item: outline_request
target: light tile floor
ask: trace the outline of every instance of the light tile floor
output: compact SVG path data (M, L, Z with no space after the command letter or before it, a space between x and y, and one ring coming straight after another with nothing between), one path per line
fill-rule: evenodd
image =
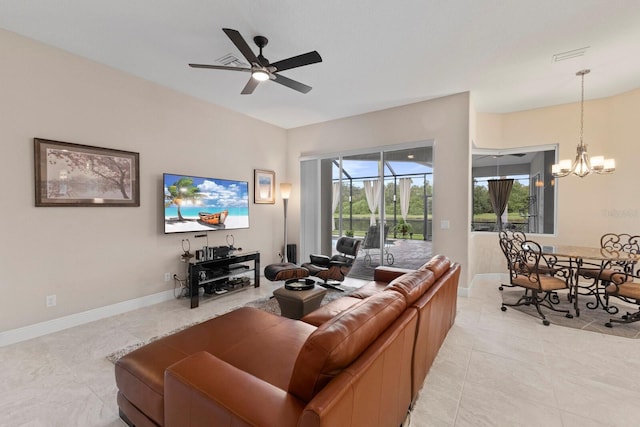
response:
M457 318L429 374L411 416L411 427L444 426L555 426L574 427L639 425L640 411L640 341L555 326L545 327L536 319L514 310L500 311L500 298L496 280L475 281L471 298L458 298ZM269 294L280 284L264 281L262 286L202 304L198 309L190 310L185 299L166 302L21 343L0 348L0 426L124 426L117 416L116 393L113 365L105 359L106 355L128 345L228 310Z

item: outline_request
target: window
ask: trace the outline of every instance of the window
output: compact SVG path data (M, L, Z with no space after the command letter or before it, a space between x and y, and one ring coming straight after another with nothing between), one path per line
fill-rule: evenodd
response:
M511 229L536 234L555 234L555 181L551 173L551 166L556 160L556 147L527 147L526 149L500 150L474 150L472 157L472 170L473 188L472 197L473 215L471 227L472 231L487 231L494 232L500 229ZM506 187L512 187L503 194L508 194L504 211L499 218L494 210L505 204L495 186L512 179L512 183L505 183ZM490 181L495 187L490 190Z

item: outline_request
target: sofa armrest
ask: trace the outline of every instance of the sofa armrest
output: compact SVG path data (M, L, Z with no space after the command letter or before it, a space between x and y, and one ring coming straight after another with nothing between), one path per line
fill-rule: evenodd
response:
M386 266L377 266L374 271L374 281L388 283L401 276L407 273L409 273L416 270L410 269L402 268Z
M172 365L165 371L164 382L164 406L166 426L193 427L219 425L257 425L269 427L278 427L284 425L296 425L305 405L300 400L283 390L229 364L205 351L194 354Z

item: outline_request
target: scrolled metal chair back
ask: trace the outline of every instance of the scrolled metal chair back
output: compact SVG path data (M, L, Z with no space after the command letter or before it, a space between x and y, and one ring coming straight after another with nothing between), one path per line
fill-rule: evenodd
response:
M524 232L520 231L512 231L511 234L511 238L513 241L521 243L527 240L527 238Z
M542 251L540 246L537 242L529 240L525 240L518 245L514 243L517 248L517 255L518 259L517 264L517 268L518 275L527 277L530 282L536 284L539 289L540 287L540 264L542 257Z
M606 233L601 238L601 248L605 249L611 252L623 252L635 255L640 255L640 235L631 235L627 233ZM632 273L637 262L630 263L625 261L614 263L619 265L627 272Z
M503 249L503 252L508 261L507 253L503 247L503 245L510 244L516 244L517 247L523 242L527 240L524 232L518 231L503 230L498 233L501 248Z
M511 278L516 274L516 266L518 259L518 250L514 244L514 241L511 237L507 231L499 231L499 241L500 247L504 255L507 262L507 266L510 272Z
M625 252L632 254L640 254L640 236L623 233L619 234L611 233L606 233L601 238L601 248L607 249L611 251Z

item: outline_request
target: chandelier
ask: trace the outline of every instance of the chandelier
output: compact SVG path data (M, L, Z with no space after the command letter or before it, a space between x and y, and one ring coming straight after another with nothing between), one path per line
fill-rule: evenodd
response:
M578 144L576 157L573 163L570 159L562 160L558 163L552 165L552 175L555 177L564 177L573 174L582 178L592 173L603 174L612 173L615 169L615 159L606 159L602 156L595 156L590 159L587 150L587 146L583 141L584 107L584 75L590 73L589 69L577 71L576 75L581 76L582 82L581 108L580 139Z

